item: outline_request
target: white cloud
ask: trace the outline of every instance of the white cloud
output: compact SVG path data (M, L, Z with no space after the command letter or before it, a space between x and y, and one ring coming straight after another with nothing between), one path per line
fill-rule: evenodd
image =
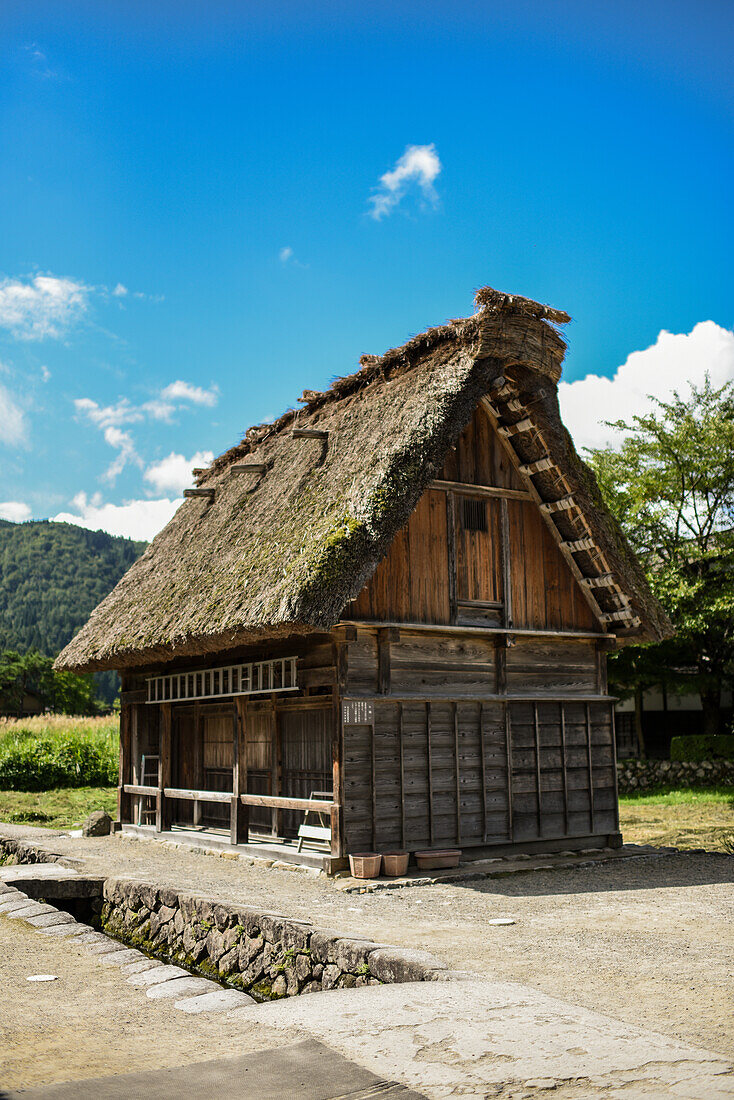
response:
M16 401L5 387L0 384L0 442L8 446L21 446L27 441L27 425L24 413Z
M181 380L176 380L161 391L161 398L170 401L189 401L195 404L209 406L215 406L218 400L218 393L216 387L207 390Z
M293 249L287 246L280 249L279 254L279 258L282 263L287 263L289 259L293 258Z
M151 483L157 493L173 492L180 496L184 489L191 486L193 480L192 469L198 467L207 467L214 458L213 451L198 451L190 459L186 459L184 455L173 452L159 462L150 466L144 473L144 479Z
M171 518L180 504L181 499L130 500L118 505L103 502L98 493L89 500L84 492L76 495L72 502L75 512L62 512L53 517L54 521L70 523L93 530L103 530L112 535L119 535L139 540L151 540Z
M51 372L47 366L43 365L41 367L41 373L42 379L44 383L49 381L52 376Z
M415 184L419 189L425 201L435 207L438 199L434 186L434 182L442 168L434 143L427 145L412 145L408 146L393 168L381 176L379 186L369 200L372 205L370 214L376 221L390 213L401 201L411 184Z
M8 520L17 523L25 521L31 518L31 509L26 503L17 501L0 502L0 519Z
M129 292L127 287L122 284L118 282L114 288L111 293L115 297L123 297L127 296Z
M82 318L87 311L89 295L93 289L78 281L70 278L59 278L49 275L38 275L26 281L15 278L6 278L0 282L0 327L7 328L16 339L37 340L48 338L60 339L72 325Z
M605 425L602 421L630 420L633 415L643 415L651 409L650 395L666 401L676 389L683 396L689 394L691 384L701 385L707 371L714 386L720 386L734 378L734 333L710 321L697 323L689 334L673 334L664 330L660 332L655 344L644 350L631 353L612 378L590 375L576 382L559 384L559 398L563 420L571 434L577 447L602 447L619 439L619 433Z

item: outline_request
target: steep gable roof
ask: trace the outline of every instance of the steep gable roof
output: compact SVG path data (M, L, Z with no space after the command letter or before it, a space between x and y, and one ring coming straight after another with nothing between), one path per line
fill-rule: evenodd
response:
M516 458L517 466L539 502L574 496L573 506L546 511L560 544L587 540L589 547L564 552L579 578L612 574L593 595L611 631L634 631L635 641L667 636L671 630L616 522L604 507L593 475L578 457L560 420L556 390L566 346L552 324L568 321L568 315L523 298L485 288L477 294L477 314L430 330L380 357L363 355L359 371L337 380L327 392L304 392L301 409L288 411L274 423L249 429L242 442L218 458L197 478L200 497L187 500L60 655L57 667L87 670L122 668L211 652L254 641L261 636L330 628L370 577L479 403L483 400ZM550 460L539 473L522 470L543 457Z

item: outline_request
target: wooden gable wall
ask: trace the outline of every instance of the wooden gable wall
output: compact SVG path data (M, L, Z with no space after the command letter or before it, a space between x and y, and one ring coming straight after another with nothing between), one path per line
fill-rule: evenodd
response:
M345 610L344 619L448 625L456 622L504 626L505 602L502 561L504 530L509 548L508 563L512 626L519 629L594 630L599 628L578 584L569 569L534 501L522 498L524 487L482 408L478 408L445 463L437 482L500 488L518 493L517 499L477 497L485 519L486 530L471 530L472 514L464 511L467 495L442 488L429 488L423 495L405 527L397 535L389 551L357 599Z

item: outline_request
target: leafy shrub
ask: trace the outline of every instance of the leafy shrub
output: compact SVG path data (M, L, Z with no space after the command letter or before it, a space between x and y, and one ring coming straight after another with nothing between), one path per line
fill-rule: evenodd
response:
M698 763L717 759L734 760L734 735L690 735L686 736L675 736L671 739L670 760L692 763Z
M119 753L117 732L111 724L94 729L84 729L81 722L77 727L55 728L51 726L33 729L19 723L6 730L0 738L0 789L26 791L39 791L62 787L99 786L116 785Z

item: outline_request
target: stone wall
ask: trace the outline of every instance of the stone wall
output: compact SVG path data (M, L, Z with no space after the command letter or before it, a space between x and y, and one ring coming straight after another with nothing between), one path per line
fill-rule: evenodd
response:
M426 953L383 945L367 940L348 939L339 933L313 927L310 923L236 904L213 902L202 896L125 879L109 879L105 881L101 921L103 931L143 951L266 1000L323 990L408 981L443 980L456 976L437 959Z
M675 786L706 787L734 783L734 761L718 760L699 763L688 763L665 760L637 760L631 759L618 762L618 788L620 794L664 786Z

